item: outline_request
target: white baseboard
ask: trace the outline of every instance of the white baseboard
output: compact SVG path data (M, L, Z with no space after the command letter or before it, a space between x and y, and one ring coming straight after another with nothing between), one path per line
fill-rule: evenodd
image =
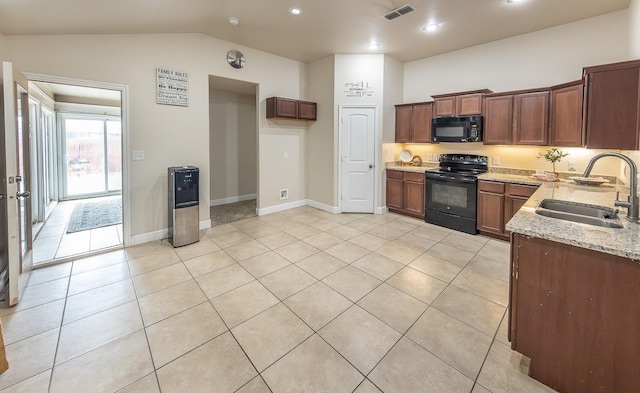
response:
M133 246L163 239L168 233L168 229L164 229L145 233L137 235L133 235L130 237L131 243L124 246L128 247Z
M207 229L211 227L211 223L212 223L211 219L207 219L205 220L201 220L199 223L199 228L200 230Z
M388 208L385 206L381 206L383 207L379 207L375 208L375 210L374 214L383 214L388 212Z
M254 194L249 194L238 196L224 198L220 199L210 200L209 202L209 206L216 206L243 201L255 199L257 198L257 193L252 193Z
M331 206L326 204L311 200L307 199L306 202L307 205L316 208L330 213L337 214L341 213L340 208L336 206Z
M257 209L256 215L261 216L274 213L291 209L298 207L307 206L307 200L300 200L298 201L292 202L273 206L261 209Z
M131 243L124 246L126 247L133 246L149 242L160 240L166 237L168 233L168 228L163 229L138 235L131 236ZM207 229L211 227L211 219L207 219L199 221L199 230Z

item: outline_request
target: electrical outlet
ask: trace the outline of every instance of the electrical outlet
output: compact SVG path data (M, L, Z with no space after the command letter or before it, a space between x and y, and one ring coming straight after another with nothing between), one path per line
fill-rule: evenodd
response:
M280 200L288 199L288 189L283 189L281 190L280 191Z
M144 160L145 157L144 152L145 151L132 151L132 160Z
M500 165L500 157L495 156L493 157L492 158L492 165Z
M576 161L571 160L569 161L568 162L568 170L571 171L575 171L576 169Z

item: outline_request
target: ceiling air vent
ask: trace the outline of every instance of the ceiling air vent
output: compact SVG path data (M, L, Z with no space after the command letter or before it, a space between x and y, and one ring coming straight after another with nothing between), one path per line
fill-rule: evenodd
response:
M415 9L412 5L408 4L404 6L403 6L391 11L384 15L383 16L388 20L392 20L409 13L415 10Z

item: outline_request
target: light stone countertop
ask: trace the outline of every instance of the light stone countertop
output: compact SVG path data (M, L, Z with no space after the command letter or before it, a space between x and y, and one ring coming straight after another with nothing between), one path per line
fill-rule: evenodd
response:
M409 172L423 173L429 170L437 169L438 165L437 163L424 163L420 166L406 165L399 162L387 162L384 167L389 170L395 170Z
M624 257L640 261L640 225L626 220L626 209L614 207L616 191L620 191L620 198L624 200L629 194L629 188L624 186L603 185L599 186L588 186L578 185L572 182L545 182L537 190L507 224L506 229L513 232L575 246ZM547 198L573 202L604 206L620 210L620 217L624 228L606 228L585 224L571 222L539 215L535 213L535 209L542 200Z
M512 174L489 172L487 172L477 176L479 180L497 181L507 183L514 183L521 184L532 185L536 186L545 183L550 183L548 182L540 181L531 176L527 176Z

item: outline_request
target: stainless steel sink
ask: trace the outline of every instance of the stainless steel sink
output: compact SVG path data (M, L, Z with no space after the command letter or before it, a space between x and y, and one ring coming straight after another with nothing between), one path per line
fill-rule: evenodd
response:
M536 213L543 216L569 221L610 228L623 228L622 222L618 216L618 211L607 207L590 205L551 199L543 199L536 209Z

